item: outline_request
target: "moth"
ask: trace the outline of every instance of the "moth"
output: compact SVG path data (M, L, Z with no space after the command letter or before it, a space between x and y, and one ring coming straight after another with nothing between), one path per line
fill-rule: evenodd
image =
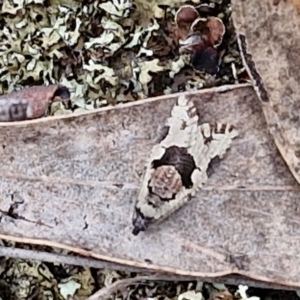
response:
M47 86L33 86L23 89L19 91L15 91L5 95L0 95L0 122L11 121L17 121L33 119L39 118L45 116L47 112L49 105L53 102L60 101L67 104L70 98L70 92L66 86L60 85L51 85Z
M199 126L199 116L193 101L188 99L184 96L180 96L172 109L171 114L162 130L163 135L160 141L153 147L149 158L135 205L132 221L133 227L132 234L137 235L142 231L144 231L151 225L161 221L188 202L207 180L207 169L212 159L216 157L222 158L231 144L233 139L239 135L234 126L227 124L218 123L214 124L204 123Z

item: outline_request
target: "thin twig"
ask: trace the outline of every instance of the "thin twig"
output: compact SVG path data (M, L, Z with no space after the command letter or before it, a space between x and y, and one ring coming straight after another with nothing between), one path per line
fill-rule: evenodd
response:
M128 278L119 280L108 286L101 289L94 294L92 295L88 298L85 300L105 300L109 298L112 294L116 293L122 289L126 288L131 285L140 284L144 281L145 281L165 280L169 278L168 277L159 275L151 275L147 276L139 276L132 278Z
M143 276L141 280L145 280L168 281L193 281L197 280L209 282L222 282L226 284L234 285L243 284L263 288L267 288L289 290L293 290L297 287L292 287L258 281L238 275L231 274L225 277L215 277L211 278L207 277L200 277L198 278L167 273L162 273L154 275L147 270L142 268L123 265L117 263L89 258L82 257L69 254L64 255L64 254L51 253L33 250L0 246L0 257L5 257L18 259L31 260L54 263L67 264L71 265L96 268L97 269L104 269L121 271L132 272L136 272L140 274L148 274L148 276Z
M86 299L87 300L106 300L113 294L119 291L123 290L129 286L137 284L140 284L145 281L172 281L176 282L183 281L195 281L195 278L186 278L174 275L162 274L156 274L152 275L144 276L139 276L132 278L128 278L119 280L108 286L101 289ZM234 276L230 281L226 280L224 281L220 279L214 280L208 279L207 282L222 282L226 284L231 284L235 285L244 284L250 286L256 281L249 280L245 281L238 277L234 278ZM262 282L257 282L256 287L273 289L294 290L290 287L284 287L273 284L266 283ZM206 281L204 278L200 281Z
M63 255L65 254L51 253L45 252L27 249L7 247L0 246L0 257L6 257L20 259L29 260L33 260L46 262L55 263L65 264L79 266L91 267L99 269L106 269L123 271L136 272L140 272L147 271L139 268L130 267L121 265L116 263L103 261L95 259L76 256L69 254Z

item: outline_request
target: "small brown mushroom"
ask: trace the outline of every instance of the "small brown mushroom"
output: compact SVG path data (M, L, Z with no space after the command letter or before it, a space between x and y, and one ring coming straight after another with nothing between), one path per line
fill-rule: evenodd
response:
M0 122L14 121L18 121L39 118L45 116L49 106L53 102L61 101L66 104L70 99L70 92L65 86L61 85L50 85L48 86L33 86L19 91L15 91L5 95L0 96Z
M201 18L197 18L192 24L190 29L191 33L199 32L200 33L202 38L206 41L207 45L213 47L217 47L222 43L223 37L225 33L225 27L221 19L220 19L216 17L210 17L206 19Z
M199 16L198 12L197 11L193 6L189 5L184 5L180 7L176 13L175 17L175 21L177 29L177 36L178 40L185 39L189 33L191 25Z
M191 53L191 62L193 66L196 70L203 71L209 74L214 75L218 72L219 66L219 54L216 48L222 43L223 37L225 33L225 27L221 19L213 17L206 18L198 18L192 23L189 34L187 36L184 40L179 41L180 47L179 52L182 53L186 52L186 51Z
M219 66L219 55L218 51L214 48L207 44L206 40L202 39L201 33L193 33L184 41L180 42L181 47L179 50L180 53L184 53L186 52L191 53L191 63L196 70L208 73L209 74L214 75L218 72Z
M219 52L215 49L222 43L225 32L225 27L221 19L216 17L201 18L196 8L190 5L184 5L176 12L175 21L177 28L177 41L179 45L179 52L184 53L186 52L191 53L191 62L195 69L214 75L218 72L219 66Z

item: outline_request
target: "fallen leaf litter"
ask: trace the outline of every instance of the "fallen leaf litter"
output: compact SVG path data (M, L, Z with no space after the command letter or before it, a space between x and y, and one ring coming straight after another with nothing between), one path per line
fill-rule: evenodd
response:
M103 106L142 99L153 96L184 91L190 91L212 86L242 82L247 80L237 47L230 19L230 5L228 0L208 1L200 6L184 36L182 30L175 21L176 14L185 1L171 0L150 1L136 0L87 1L63 0L4 0L1 6L0 79L0 94L7 94L34 85L62 84L71 92L71 103L55 102L50 105L50 115L58 115L94 109ZM135 276L135 274L105 270L95 270L87 268L9 259L2 259L0 267L0 299L85 299L98 289L109 285L118 280ZM246 296L246 287L228 288L223 285L217 287L212 284L192 283L150 282L146 284L134 285L129 289L125 286L115 299L178 299L203 300L260 299ZM207 29L211 30L204 41L211 44L195 47L194 42L203 29L207 34ZM199 48L202 56L210 57L211 65L207 67L201 61L196 64ZM192 6L199 5L200 1L194 0ZM192 46L185 41L192 38ZM8 247L16 244L5 242ZM216 64L220 57L220 69ZM25 249L33 247L24 245ZM222 32L223 23L226 29Z
M189 5L185 5L185 1L145 1L139 0L83 1L5 0L1 8L0 77L0 94L10 93L32 85L62 84L71 92L71 101L68 106L61 102L53 103L49 111L50 115L58 115L89 110L108 105L137 100L160 95L244 81L244 71L233 32L233 28L230 18L230 8L229 1L211 1L199 4L200 0L195 0ZM191 21L187 27L186 17ZM236 72L232 71L232 63Z
M143 299L152 300L263 300L264 298L252 297L253 293L248 291L248 286L226 286L223 284L199 282L195 281L171 281L155 280L156 275L142 276L136 273L124 272L103 269L99 270L78 266L55 264L45 262L27 261L19 259L2 259L0 267L0 299L5 300L16 299L21 300L33 299L44 300L48 299L67 300L126 299L139 300ZM32 246L27 245L22 245L11 242L1 242L1 245L21 247L29 250ZM67 251L53 248L54 253L62 253ZM34 248L43 248L43 246L37 246ZM290 298L290 300L295 300L298 298ZM157 278L161 277L157 274Z

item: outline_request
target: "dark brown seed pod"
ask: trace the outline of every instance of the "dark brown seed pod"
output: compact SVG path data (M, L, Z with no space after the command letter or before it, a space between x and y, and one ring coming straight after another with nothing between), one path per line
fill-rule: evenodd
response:
M70 93L67 87L60 85L50 85L48 86L34 86L24 89L20 91L16 91L5 95L0 96L0 122L15 121L34 119L39 118L45 116L46 113L50 104L53 102L61 101L65 103L70 100Z

